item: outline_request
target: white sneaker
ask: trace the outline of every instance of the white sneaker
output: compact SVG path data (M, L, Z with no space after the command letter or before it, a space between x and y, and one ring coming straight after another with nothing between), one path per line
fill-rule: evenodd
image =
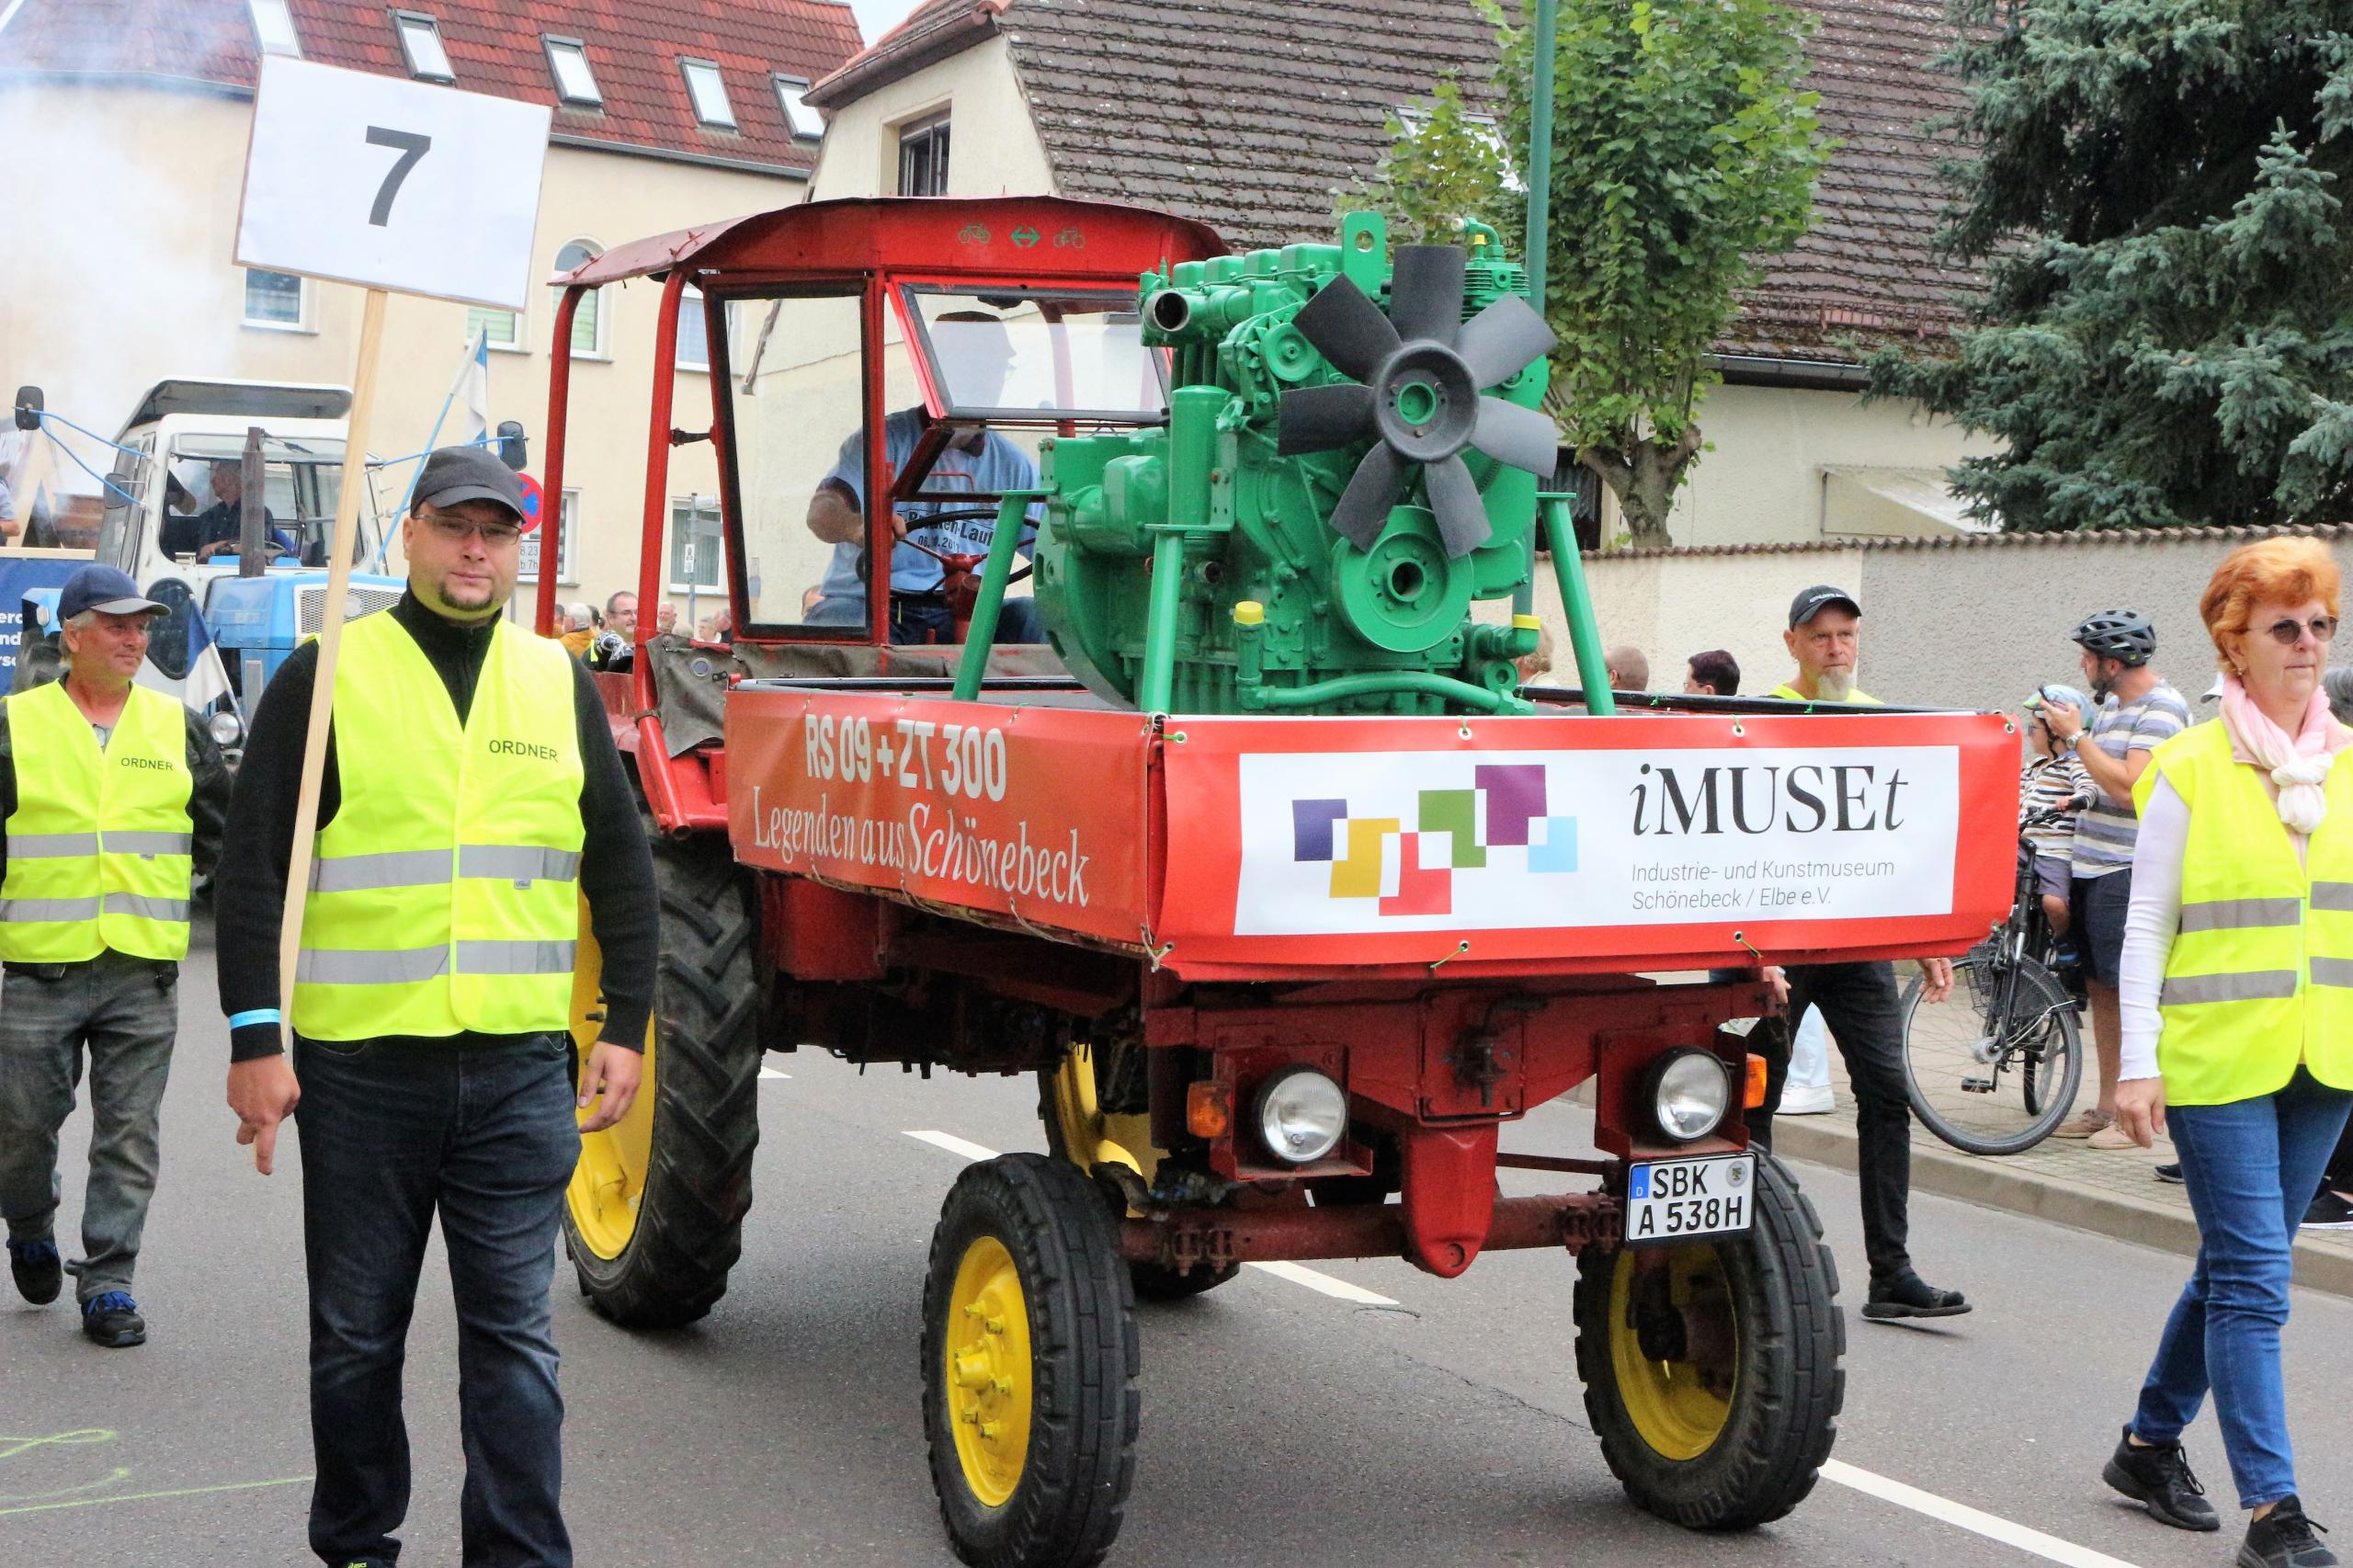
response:
M1836 1108L1833 1091L1829 1085L1785 1085L1777 1115L1787 1116L1820 1115L1832 1112Z

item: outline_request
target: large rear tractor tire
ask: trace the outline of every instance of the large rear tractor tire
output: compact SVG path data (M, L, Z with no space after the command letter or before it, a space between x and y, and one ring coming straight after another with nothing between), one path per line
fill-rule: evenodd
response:
M639 1094L627 1118L609 1130L583 1135L582 1157L567 1193L563 1235L582 1289L600 1314L629 1328L670 1328L701 1319L724 1291L751 1199L751 1163L757 1138L757 1080L762 1056L756 1030L756 940L750 891L719 835L676 839L656 835L652 848L663 925L654 1010ZM601 958L584 920L574 999L573 1037L584 1061L602 1025Z
M1094 1051L1087 1044L1074 1044L1056 1067L1040 1071L1040 1115L1051 1153L1090 1176L1098 1163L1124 1164L1150 1183L1162 1153L1151 1144L1150 1114L1109 1112L1102 1108ZM1181 1272L1157 1263L1138 1261L1129 1265L1135 1296L1142 1301L1172 1301L1198 1296L1237 1277L1239 1263L1214 1268L1203 1265Z
M1106 1555L1120 1528L1140 1424L1139 1351L1130 1288L1109 1210L1096 1184L1063 1160L1017 1153L967 1166L949 1192L932 1239L925 1291L921 1371L929 1464L946 1530L958 1557L978 1568L1090 1568Z
M1761 1153L1756 1163L1754 1226L1746 1235L1656 1249L1587 1250L1580 1256L1574 1299L1577 1363L1590 1420L1610 1469L1636 1506L1670 1522L1696 1529L1740 1530L1781 1517L1810 1492L1831 1449L1843 1394L1844 1323L1835 1303L1836 1272L1813 1207L1778 1162Z

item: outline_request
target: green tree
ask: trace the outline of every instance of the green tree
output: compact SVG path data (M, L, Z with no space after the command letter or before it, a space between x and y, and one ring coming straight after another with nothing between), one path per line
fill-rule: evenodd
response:
M1964 39L1949 56L1969 95L1957 126L1977 156L1946 170L1956 197L1942 242L1955 258L1982 267L1987 285L1962 330L1933 355L1884 350L1871 359L1875 392L1914 398L2005 445L1998 454L1964 460L1952 476L1973 513L2020 529L2344 520L2353 494L2353 242L2340 190L2353 146L2353 8L2340 0L1954 0Z
M1507 188L1507 165L1493 123L1473 116L1464 106L1458 82L1449 74L1434 85L1432 107L1426 115L1392 117L1385 127L1392 143L1374 175L1337 199L1335 215L1366 209L1381 212L1388 222L1392 244L1455 244L1464 220L1484 222L1514 241L1524 219L1518 196Z
M1637 544L1665 544L1671 499L1704 448L1699 413L1717 377L1708 358L1759 274L1758 260L1790 249L1811 223L1813 181L1830 150L1814 116L1819 96L1802 88L1809 20L1769 0L1562 0L1555 67L1547 320L1560 338L1547 404L1581 459L1614 493ZM1533 28L1503 27L1503 36L1504 127L1509 145L1527 146L1531 122Z

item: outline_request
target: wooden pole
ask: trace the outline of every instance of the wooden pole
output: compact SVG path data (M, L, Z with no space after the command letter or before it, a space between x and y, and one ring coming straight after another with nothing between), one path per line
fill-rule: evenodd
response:
M378 358L387 299L385 290L370 289L366 293L343 470L329 561L329 577L322 615L319 646L289 868L280 948L281 1033L290 1051L292 1000L304 903L313 858L314 824L322 788L333 692L357 531L358 504L368 485L365 457L375 397Z

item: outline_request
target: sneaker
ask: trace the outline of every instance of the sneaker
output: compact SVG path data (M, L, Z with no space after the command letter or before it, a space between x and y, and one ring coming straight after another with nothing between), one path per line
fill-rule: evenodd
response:
M1776 1112L1779 1116L1801 1116L1828 1114L1836 1108L1834 1095L1830 1085L1785 1085L1781 1101Z
M2252 1522L2236 1559L2239 1568L2336 1568L2340 1560L2315 1538L2314 1530L2326 1531L2305 1517L2299 1499L2292 1494L2279 1501L2269 1513Z
M2141 1146L2120 1125L2111 1124L2090 1134L2085 1141L2086 1147L2094 1150L2110 1152L2137 1149Z
M22 1299L37 1306L55 1301L61 1292L63 1274L61 1256L53 1239L19 1240L12 1238L6 1241L14 1283Z
M2198 1531L2218 1531L2221 1520L2188 1466L2180 1443L2134 1447L2128 1427L2103 1471L2103 1479L2119 1493L2143 1504L2153 1518L2178 1528Z
M96 1343L109 1348L131 1347L145 1343L146 1326L131 1294L119 1290L107 1291L83 1304L83 1333Z
M2059 1139L2087 1140L2094 1134L2113 1126L2113 1119L2094 1109L2087 1108L2052 1131L2049 1136Z
M2300 1223L2301 1228L2323 1231L2353 1231L2353 1204L2333 1190L2323 1189L2308 1207Z
M1871 1321L1892 1321L1920 1318L1940 1318L1964 1314L1972 1310L1961 1292L1932 1288L1913 1272L1893 1280L1873 1280L1861 1315Z
M2162 1183L2183 1185L2185 1181L2180 1162L2173 1162L2154 1166L2153 1174L2155 1179Z

